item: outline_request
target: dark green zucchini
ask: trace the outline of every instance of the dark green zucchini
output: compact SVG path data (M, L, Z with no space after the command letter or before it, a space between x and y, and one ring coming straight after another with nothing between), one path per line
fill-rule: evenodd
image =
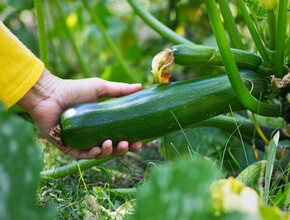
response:
M174 62L177 64L187 66L213 65L223 66L221 55L217 47L213 47L201 45L185 44L182 44L171 47L174 55ZM231 49L231 51L237 66L241 68L257 70L261 64L262 60L259 56L253 53L241 50L235 49Z
M127 96L108 101L88 104L84 104L68 109L61 115L60 124L62 141L65 145L83 149L101 145L104 140L111 139L114 144L122 140L126 140L130 142L158 137L168 133L202 120L210 118L230 111L230 107L234 110L239 110L244 109L232 89L226 74L222 74L196 79L176 82L160 85L156 85L151 87ZM241 76L246 79L245 82L249 88L251 86L248 80L251 80L254 84L254 89L252 93L257 95L266 90L266 83L262 76L253 71L242 71Z

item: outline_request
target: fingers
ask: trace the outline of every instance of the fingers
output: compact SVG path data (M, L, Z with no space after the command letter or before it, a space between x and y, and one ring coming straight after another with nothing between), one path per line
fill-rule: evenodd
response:
M113 155L116 156L120 156L124 155L128 152L129 148L129 143L126 141L120 141L114 149L113 151Z
M113 149L112 141L111 140L107 140L103 142L101 150L101 153L95 157L97 159L104 158L109 156L112 155Z
M67 154L77 159L98 159L105 158L111 156L121 156L125 155L128 151L130 151L134 152L140 150L142 146L142 142L139 141L134 143L130 144L126 141L120 141L117 145L117 146L113 148L112 142L111 140L107 140L103 142L102 147L94 147L90 149L86 150L78 149L69 147L57 146L59 150L66 154Z
M140 141L132 143L131 143L129 147L129 151L134 152L135 152L141 149L142 146L142 142Z
M125 155L128 151L134 152L140 150L142 146L142 142L140 141L129 144L127 141L120 141L117 146L113 149L113 151L112 155L119 156Z
M102 149L99 147L94 147L88 150L84 150L68 147L57 146L59 150L66 154L71 156L77 159L92 159L96 158L102 153Z
M78 159L98 159L105 158L112 155L113 149L112 142L111 140L107 140L103 142L102 147L94 147L90 149L86 150L76 149L68 147L65 147L69 149L70 150L66 150L66 152L62 151L65 153L70 155Z

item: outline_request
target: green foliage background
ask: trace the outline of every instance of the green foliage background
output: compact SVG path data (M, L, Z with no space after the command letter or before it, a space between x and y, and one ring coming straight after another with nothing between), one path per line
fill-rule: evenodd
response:
M0 107L0 170L0 219L6 220L21 219L53 219L55 215L55 211L52 207L43 209L37 206L37 200L36 193L40 180L39 174L42 169L42 159L39 145L36 143L32 126L19 117L7 112L1 104Z
M123 73L119 63L104 39L98 27L91 18L89 13L83 6L81 1L54 1L42 1L43 10L45 21L45 28L47 33L48 55L48 69L54 74L64 78L81 78L89 76L98 76L108 80L131 82ZM172 45L154 32L136 16L126 1L122 0L116 1L88 1L93 10L95 11L110 37L118 48L130 71L136 77L136 81L144 83L145 85L152 84L153 80L151 76L151 61L153 56L161 50ZM204 43L215 44L211 32L206 12L200 9L201 2L184 1L181 3L177 1L171 1L171 3L156 1L140 1L152 14L171 28L179 32L190 39L198 43ZM8 1L0 4L0 18L21 41L37 55L40 53L37 45L37 24L35 18L35 12L33 6L33 0L29 1ZM69 26L69 32L77 47L88 70L88 76L82 69L74 51L67 32L65 30L64 25ZM177 71L176 77L181 78L189 78L194 75L200 75L204 71L184 69L185 74L181 74ZM61 14L57 6L59 3L66 22L62 21Z
M200 219L212 218L205 210L210 210L209 186L211 181L216 178L216 170L211 163L193 159L182 161L192 152L222 163L220 173L225 176L236 175L243 169L256 162L255 152L250 141L257 136L249 137L239 136L237 132L230 132L217 128L203 127L186 129L185 133L177 132L153 142L150 150L145 148L140 153L105 163L85 172L82 171L59 180L44 181L39 185L40 178L38 174L42 168L40 160L44 160L44 169L54 169L70 163L74 160L51 148L50 143L44 142L36 129L26 121L8 113L1 108L0 131L0 219L18 219L23 216L28 219L40 219L39 212L47 219L53 218L54 212L49 208L41 209L35 204L38 203L44 206L51 201L58 209L58 219L76 219L86 217L104 219L113 218L112 213L122 208L122 204L128 204L131 208L137 204L136 215L131 219L151 219L155 218L176 219L174 214L187 218L194 216ZM92 10L96 13L106 32L116 47L134 79L130 78L106 41L100 29L82 3L76 0L53 0L49 1L41 1L44 15L48 55L47 68L54 74L63 78L74 79L88 77L100 77L107 80L129 82L141 82L144 88L154 83L150 72L152 57L161 50L172 45L152 30L134 13L125 0L94 0L88 1ZM139 0L141 4L160 21L179 34L199 44L216 45L203 1L178 0L158 1ZM0 0L0 18L15 35L34 53L39 56L36 15L33 0ZM289 211L289 166L284 169L280 169L279 176L274 182L271 193L270 203ZM191 68L178 66L174 69L173 80L179 80L218 73L224 71L223 67L201 67ZM236 7L231 4L246 50L253 51L254 47L241 16ZM258 7L257 1L244 1L250 6L255 22L260 22L258 29L262 35L266 27L265 12ZM135 202L136 194L115 192L114 188L133 188L143 184L143 181L147 182L140 188L139 199ZM270 121L266 118L258 118L261 124L277 127L281 125L281 120ZM237 219L245 217L238 213L231 213L219 219ZM9 110L29 120L29 116L18 109L13 108ZM29 176L23 170L31 171L33 178L31 184L25 181ZM258 150L260 159L266 159L265 151ZM168 216L168 207L180 211ZM153 171L151 176L151 164L161 168ZM87 198L87 194L93 198L93 205ZM289 148L289 140L281 144ZM163 163L172 165L164 166L158 165ZM38 196L34 195L38 187ZM256 191L259 189L255 180ZM281 188L278 181L284 184ZM84 189L87 183L89 190ZM248 113L242 112L246 118ZM11 212L16 209L20 212ZM147 175L151 177L146 181ZM95 211L94 204L98 207Z

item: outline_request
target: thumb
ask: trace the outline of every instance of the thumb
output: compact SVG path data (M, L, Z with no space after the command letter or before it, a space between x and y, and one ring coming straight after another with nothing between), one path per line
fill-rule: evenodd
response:
M117 97L129 94L140 90L142 86L139 83L135 84L131 84L107 81L99 78L86 78L88 79L74 80L66 80L65 88L63 92L62 98L64 103L66 107L78 104L89 102L93 102L97 101L100 97Z
M118 97L130 94L135 92L141 90L142 86L140 83L136 83L132 84L118 82L104 81L103 82L102 86L101 84L100 93L100 97Z

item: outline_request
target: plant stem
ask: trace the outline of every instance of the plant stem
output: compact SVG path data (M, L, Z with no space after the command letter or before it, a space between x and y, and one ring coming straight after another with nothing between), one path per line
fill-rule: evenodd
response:
M65 19L64 13L62 9L58 0L55 0L55 4L58 11L60 15L62 26L71 45L73 50L75 53L78 61L83 72L86 78L87 77L91 77L91 75L87 67L79 50L73 38L73 35L67 25Z
M252 113L252 117L255 125L256 130L259 135L265 143L266 144L268 145L270 141L269 141L261 129L257 120L256 121L256 117L254 113Z
M255 45L261 56L264 61L269 62L270 60L260 36L259 35L256 28L255 27L249 13L248 12L243 0L237 0L237 4L240 11L247 26L254 41Z
M211 22L213 32L215 36L222 58L226 71L232 86L234 90L237 95L240 102L248 109L253 112L261 115L270 116L280 116L280 107L260 102L250 94L247 88L244 84L239 74L238 70L231 52L221 20L215 1L209 0L205 0L206 7L208 12L209 18Z
M83 170L91 168L91 167L99 165L114 158L115 157L108 157L106 158L94 160L83 160L75 161L71 163L61 167L56 168L49 170L42 171L40 175L41 175L41 177L42 181L46 181L52 179L62 178L79 172L79 169Z
M276 21L275 17L274 10L268 10L267 13L268 28L269 30L268 29L269 35L269 49L274 51L275 50L276 38Z
M173 31L163 24L153 16L140 5L137 0L128 0L128 2L131 6L132 8L139 17L153 29L163 37L169 41L175 44L183 44L181 43L188 44L193 44L193 42L179 35Z
M134 188L114 188L110 189L110 192L120 194L130 195L134 195L138 192L138 188L132 187Z
M229 6L229 2L226 0L218 0L219 6L220 4L220 8L224 21L224 23L229 35L234 48L240 49L241 50L245 50L245 47L243 43L240 35L238 29L231 11Z
M42 8L41 0L34 0L34 4L36 12L37 17L38 31L39 38L39 42L40 58L46 67L48 66L48 58L46 38L45 28L44 21L43 13Z
M136 82L137 81L136 78L129 69L125 61L114 43L110 37L107 33L105 28L102 22L96 14L88 4L86 0L82 0L83 4L89 13L90 13L91 17L94 21L98 27L103 37L107 43L113 53L120 64L126 75L128 81L132 82Z
M243 135L252 136L255 134L255 129L256 131L255 125L253 122L246 118L238 117L234 117L222 115L219 115L200 122L196 123L189 127L194 127L207 126L216 127L220 128L229 132L233 132L237 127L236 125L238 125L240 130ZM259 126L264 135L268 138L270 138L273 133L273 132L277 130L277 128L272 128L263 126ZM281 137L286 139L286 136Z
M278 19L277 23L276 42L276 51L274 55L274 64L275 76L278 77L282 78L283 76L284 53L284 47L286 38L287 20L287 12L288 0L280 0L279 2Z

